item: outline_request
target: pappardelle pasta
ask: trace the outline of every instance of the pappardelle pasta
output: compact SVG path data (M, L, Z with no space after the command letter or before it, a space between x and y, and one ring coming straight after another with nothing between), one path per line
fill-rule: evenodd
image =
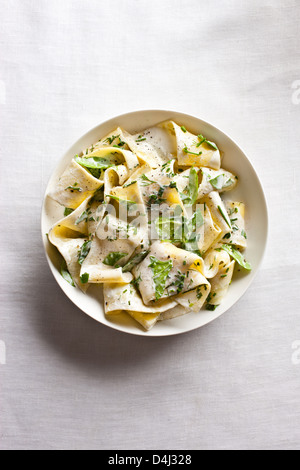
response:
M104 311L107 316L117 315L125 311L148 331L157 323L193 312L199 314L201 309L215 310L225 296L231 283L236 263L246 271L251 271L251 266L244 258L243 251L247 245L247 237L245 227L245 206L243 202L228 199L224 194L234 189L238 183L238 177L221 167L221 154L217 145L200 134L196 135L172 121L167 121L134 135L119 127L72 159L49 196L62 205L62 217L49 231L49 240L59 251L63 258L61 273L66 281L85 292L91 284L102 284L104 293Z

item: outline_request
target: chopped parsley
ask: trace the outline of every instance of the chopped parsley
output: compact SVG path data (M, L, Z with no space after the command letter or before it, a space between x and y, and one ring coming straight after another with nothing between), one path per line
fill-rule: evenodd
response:
M196 291L197 299L200 300L202 298L203 294L201 290L201 286L198 286Z
M174 286L177 287L177 294L181 293L184 287L184 284L186 276L185 274L178 270L178 272L175 277L176 278L174 282L168 287L170 287Z
M215 311L219 306L220 305L216 305L208 304L206 306L206 310L211 311Z
M238 213L238 208L236 207L234 208L230 208L228 212L229 216L233 215L234 213Z
M84 284L88 283L89 279L89 275L88 273L84 273L80 278L82 284Z
M151 194L148 200L147 205L149 209L153 204L157 204L159 205L166 201L166 199L162 198L164 192L166 188L163 186L161 186L157 193L155 193Z

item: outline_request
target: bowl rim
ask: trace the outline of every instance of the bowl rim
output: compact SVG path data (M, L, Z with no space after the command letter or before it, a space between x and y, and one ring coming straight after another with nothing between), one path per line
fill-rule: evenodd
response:
M171 336L175 336L191 332L208 325L222 316L230 310L245 294L248 289L254 281L260 269L265 257L269 234L269 215L267 199L261 182L252 161L241 147L233 138L218 127L203 119L196 116L179 111L163 109L138 109L109 118L90 129L77 139L60 157L57 162L48 179L41 206L40 219L42 240L44 253L49 266L55 280L63 292L74 305L85 314L98 323L104 326L130 335L154 338L158 338ZM191 118L195 120L200 121L214 130L221 134L235 145L247 160L254 171L262 196L263 210L265 214L265 227L262 253L254 273L248 283L243 289L238 297L225 311L216 314L210 319L201 325L195 325L188 329L182 331L178 330L164 333L151 334L152 330L148 331L143 331L137 328L136 331L126 330L123 326L113 322L108 324L103 322L88 312L79 307L72 297L63 287L63 284L59 282L55 274L56 270L46 248L46 243L49 243L48 239L43 230L43 222L46 201L48 196L48 191L49 187L59 163L63 161L71 152L73 148L78 146L80 142L96 131L99 127L107 125L110 121L122 119L134 114L143 114L146 113L164 113L172 115L176 114L189 119Z

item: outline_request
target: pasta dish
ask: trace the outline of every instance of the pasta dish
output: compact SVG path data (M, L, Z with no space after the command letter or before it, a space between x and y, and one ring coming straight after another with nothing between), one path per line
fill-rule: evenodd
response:
M193 134L183 126L169 120L133 135L119 127L74 157L57 182L49 196L61 205L61 218L51 229L48 236L51 243L58 249L62 256L61 274L69 284L86 292L91 284L103 285L104 309L106 316L117 315L125 311L148 331L159 321L164 321L190 313L201 315L200 309L215 310L222 302L231 284L235 268L251 271L251 265L245 260L243 252L247 245L244 203L229 198L228 192L233 190L238 184L238 177L221 167L222 153L218 146L200 133Z

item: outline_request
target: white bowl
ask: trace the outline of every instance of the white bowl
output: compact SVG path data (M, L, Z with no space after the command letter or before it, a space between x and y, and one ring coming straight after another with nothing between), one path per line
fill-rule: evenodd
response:
M257 272L263 257L267 241L268 223L267 207L263 190L256 172L248 159L236 143L221 131L210 124L195 117L178 112L161 110L147 110L133 112L115 117L99 125L79 139L61 159L50 179L46 192L42 212L42 233L46 256L53 274L56 280L64 292L75 305L88 315L97 321L112 328L128 333L145 336L165 336L178 334L190 331L205 325L222 315L238 301L251 284ZM215 142L224 153L222 167L239 176L239 183L236 189L228 194L229 199L243 201L246 205L246 226L248 237L248 247L246 251L246 257L251 263L253 268L250 273L242 272L235 272L233 281L226 297L218 308L214 312L202 310L198 314L193 313L174 319L157 323L152 330L147 332L127 314L123 314L109 318L105 316L103 306L102 285L92 285L85 295L79 290L69 285L61 276L60 271L61 257L57 250L49 242L46 235L53 224L62 217L61 207L47 196L50 189L54 186L73 156L88 147L119 126L125 128L128 132L136 133L170 118L197 135L200 133L210 140Z

